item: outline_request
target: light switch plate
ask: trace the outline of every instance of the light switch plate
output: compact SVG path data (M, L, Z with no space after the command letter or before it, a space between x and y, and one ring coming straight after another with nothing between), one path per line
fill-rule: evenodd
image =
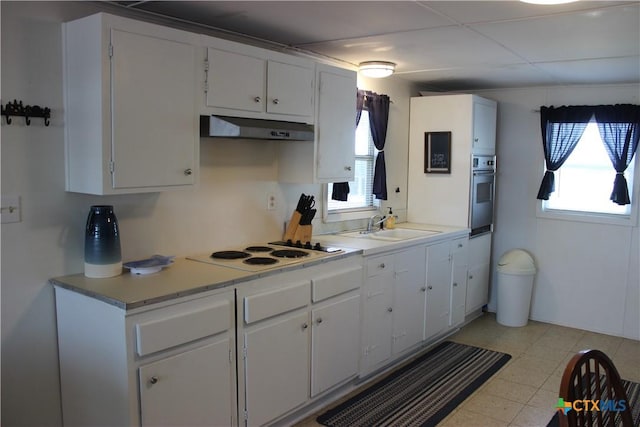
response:
M16 195L9 195L5 196L1 196L0 215L0 219L2 224L9 223L15 223L21 221L20 196Z

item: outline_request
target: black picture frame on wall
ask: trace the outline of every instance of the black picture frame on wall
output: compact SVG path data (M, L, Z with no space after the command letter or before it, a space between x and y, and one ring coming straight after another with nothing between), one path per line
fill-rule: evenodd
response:
M451 131L443 131L441 132L425 132L424 168L424 173L430 173L451 174Z

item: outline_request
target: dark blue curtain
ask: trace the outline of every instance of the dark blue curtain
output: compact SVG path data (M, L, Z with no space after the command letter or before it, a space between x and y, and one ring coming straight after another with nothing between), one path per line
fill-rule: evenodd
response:
M332 187L332 200L347 201L350 190L349 183L347 182L342 182L338 183L334 183ZM364 90L357 90L356 97L356 127L358 126L361 116L364 104L365 94Z
M624 172L630 163L637 149L640 136L640 106L625 104L620 105L610 105L593 107L601 138L609 155L616 172L613 189L610 199L620 205L626 205L631 203L629 195L627 182L624 176Z
M365 102L369 115L370 129L375 147L379 150L375 164L372 193L378 199L387 200L386 169L384 151L387 129L389 111L390 99L387 95L367 92Z
M593 107L583 106L563 106L558 108L550 107L540 107L542 139L546 166L546 170L538 192L537 199L548 200L551 193L555 191L555 180L554 171L559 169L569 156L582 136L587 125L593 116Z

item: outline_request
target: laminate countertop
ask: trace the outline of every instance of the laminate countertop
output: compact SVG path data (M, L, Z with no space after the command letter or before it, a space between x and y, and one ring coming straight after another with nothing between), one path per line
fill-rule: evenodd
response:
M347 248L342 252L321 258L260 272L249 272L195 261L184 258L176 258L173 263L156 273L145 275L135 275L123 270L123 274L109 278L88 278L82 274L69 275L50 279L50 283L54 286L63 288L95 298L123 309L128 310L202 292L225 288L266 276L329 262L347 257L361 254L362 251L356 248Z

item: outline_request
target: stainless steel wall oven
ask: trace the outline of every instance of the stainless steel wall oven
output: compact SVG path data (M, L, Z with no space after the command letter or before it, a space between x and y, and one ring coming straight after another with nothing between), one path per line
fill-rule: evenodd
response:
M475 155L472 158L472 180L471 191L470 218L471 236L475 236L481 234L492 231L493 221L496 163L495 156Z

